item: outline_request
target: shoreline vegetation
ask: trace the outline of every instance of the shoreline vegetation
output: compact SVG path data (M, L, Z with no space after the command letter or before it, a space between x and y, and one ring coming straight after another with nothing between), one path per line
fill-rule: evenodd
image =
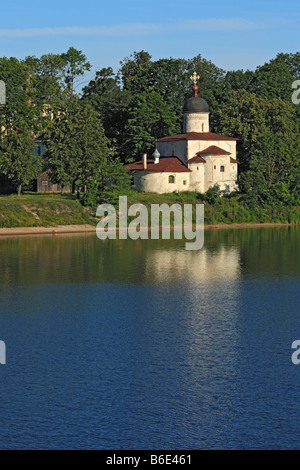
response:
M211 132L237 140L238 177L236 183L240 193L217 198L217 192L226 188L225 182L236 178L236 172L228 174L224 165L213 165L214 181L219 181L221 187L212 186L203 194L189 192L158 195L158 203L197 203L201 201L205 204L206 224L259 223L299 223L300 191L299 181L300 161L300 108L297 101L300 53L280 53L253 71L234 70L225 71L199 54L189 59L175 58L154 60L146 50L136 51L123 59L117 71L108 66L96 71L94 76L78 95L72 83L92 67L84 53L72 47L60 54L51 53L19 60L14 57L0 57L1 80L6 84L6 106L0 117L0 188L1 192L16 191L23 200L22 192L35 188L39 191L55 189L70 186L77 191L86 212L77 206L70 209L66 203L57 209L46 206L20 211L20 207L11 207L11 213L4 212L0 218L0 226L47 226L61 224L95 223L91 209L104 202L114 203L121 191L131 200L147 205L156 200L156 194L137 194L132 189L132 175L126 165L140 160L142 154L153 156L157 141L164 137L182 141L182 126L186 100L193 99L191 74L199 75L200 94L210 112L209 120ZM184 186L177 186L182 189L190 187L187 179ZM210 143L203 134L202 142ZM161 148L162 156L169 151ZM178 187L167 185L167 190Z
M0 196L0 236L23 235L94 233L99 220L96 216L96 207L85 207L72 194L43 194L29 193L18 197L14 195L6 196ZM166 204L170 206L175 203L184 204L204 204L205 224L205 229L252 228L300 225L300 207L276 206L264 206L249 207L242 201L238 195L229 198L221 197L217 198L213 201L204 201L200 199L198 194L190 192L161 194L147 194L130 191L128 195L128 206L138 203L144 204L148 209L154 204ZM118 215L118 201L113 200L114 206ZM136 217L130 217L128 221L132 220Z

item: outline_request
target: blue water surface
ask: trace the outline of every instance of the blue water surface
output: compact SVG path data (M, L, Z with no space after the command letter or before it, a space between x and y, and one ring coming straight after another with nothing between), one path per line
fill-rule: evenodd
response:
M300 337L299 306L299 228L259 229L206 232L204 248L196 252L185 251L182 241L99 241L94 235L0 239L0 338L6 342L7 364L1 365L0 449L168 449L300 449L300 367L291 362L291 343Z

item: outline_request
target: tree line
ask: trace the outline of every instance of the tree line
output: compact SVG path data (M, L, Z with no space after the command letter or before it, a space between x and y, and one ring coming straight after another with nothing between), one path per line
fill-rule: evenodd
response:
M0 148L0 173L15 183L19 191L43 170L50 169L53 181L64 185L70 182L81 191L100 191L117 183L128 184L121 163L137 160L142 152L152 153L155 147L155 139L182 131L182 108L185 100L192 95L191 75L195 70L200 76L198 94L209 102L211 131L239 138L237 150L239 165L239 189L250 204L296 205L300 203L300 141L299 136L300 106L292 103L292 83L300 77L300 53L291 54L281 53L254 71L246 70L225 71L200 55L190 59L176 59L172 58L155 60L145 51L135 52L121 61L119 70L115 73L111 67L103 68L95 73L95 77L78 93L75 89L77 83L92 66L83 53L71 47L65 54L44 54L41 58L27 57L24 61L13 58L0 58L0 79L5 81L7 86L7 104L0 114L1 135ZM41 134L47 144L45 158L33 154L34 136Z

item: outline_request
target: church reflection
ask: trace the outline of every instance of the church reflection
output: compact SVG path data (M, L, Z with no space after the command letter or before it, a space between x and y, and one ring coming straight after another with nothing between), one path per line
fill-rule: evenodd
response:
M141 284L166 286L171 285L197 287L205 283L215 289L219 283L232 284L235 291L239 282L246 276L263 277L273 275L288 275L292 272L298 273L299 260L297 255L299 243L299 229L291 227L274 229L228 230L205 231L204 247L198 251L186 251L184 240L100 240L94 235L73 236L8 238L0 240L0 280L2 284L10 284L25 285L30 284L75 282L80 283L94 282L98 283Z
M169 248L165 250L158 250L149 252L145 260L145 270L147 277L151 279L155 282L164 282L168 281L175 282L187 282L193 285L205 282L212 282L218 279L233 280L239 279L240 271L240 255L238 247L227 247L222 246L218 251L213 251L207 248L197 251L189 251Z

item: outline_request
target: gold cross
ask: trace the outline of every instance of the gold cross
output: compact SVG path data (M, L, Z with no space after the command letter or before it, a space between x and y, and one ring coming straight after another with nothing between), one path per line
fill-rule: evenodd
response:
M200 76L195 73L197 72L194 72L192 76L190 78L194 83L196 85L198 79L200 79Z

